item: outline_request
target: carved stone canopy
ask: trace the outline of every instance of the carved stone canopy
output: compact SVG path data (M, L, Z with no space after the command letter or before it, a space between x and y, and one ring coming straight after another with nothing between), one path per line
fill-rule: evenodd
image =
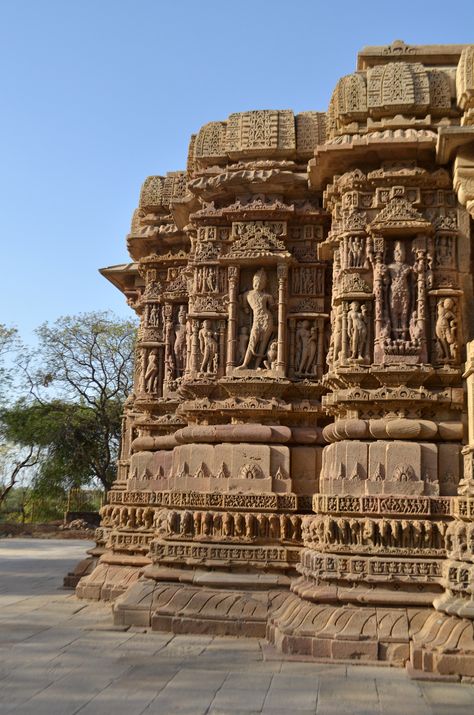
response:
M412 205L407 199L395 197L386 205L369 225L370 232L385 235L410 235L416 233L420 233L431 234L434 230L432 224L416 209Z
M263 261L267 264L285 262L290 262L292 258L283 241L277 237L275 233L267 226L255 225L249 224L233 242L228 252L221 258L221 262L228 263L234 263L237 261L243 265L247 264L252 266L257 261Z

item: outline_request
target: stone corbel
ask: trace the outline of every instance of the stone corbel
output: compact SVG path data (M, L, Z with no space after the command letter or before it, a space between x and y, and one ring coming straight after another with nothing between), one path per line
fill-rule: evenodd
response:
M474 218L474 126L451 126L449 127L441 127L438 131L436 157L438 164L446 164L453 159L453 187L457 194L459 202L466 207L470 215Z
M474 217L474 144L470 144L469 146L461 148L458 152L454 161L453 182L454 189L456 192L460 203L465 207L473 219Z

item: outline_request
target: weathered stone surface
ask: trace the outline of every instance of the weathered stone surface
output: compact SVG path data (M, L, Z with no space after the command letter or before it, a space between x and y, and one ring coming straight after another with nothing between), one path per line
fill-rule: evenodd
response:
M116 598L116 622L144 624L177 632L264 633L284 650L315 658L382 660L400 664L410 659L414 671L471 677L474 606L474 447L473 356L474 323L470 215L474 215L473 47L456 46L408 46L398 40L389 46L363 49L356 72L339 79L327 112L247 111L204 125L191 141L187 170L145 180L127 243L134 264L103 270L140 316L134 390L127 401L118 479L103 510L102 555L94 571L79 582L77 594L89 598ZM460 637L456 645L437 634L435 616ZM469 408L469 434L463 413L466 394ZM212 584L202 581L202 569L210 571ZM276 584L285 603L275 606Z

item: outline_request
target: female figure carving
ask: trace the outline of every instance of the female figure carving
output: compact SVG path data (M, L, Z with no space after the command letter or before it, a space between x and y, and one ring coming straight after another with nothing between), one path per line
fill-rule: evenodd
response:
M199 338L200 348L202 355L202 361L200 371L208 373L216 372L217 364L216 366L217 360L215 358L217 357L218 345L212 329L210 320L204 320L203 325L199 333Z
M157 350L151 350L148 357L147 365L144 380L145 386L145 390L152 393L158 391L158 379L159 369L158 354Z
M302 374L310 374L316 354L318 338L317 337L317 328L313 325L308 331L309 321L305 320L303 323L299 337L300 341L300 359L298 372Z
M179 377L183 374L186 367L187 343L186 311L183 305L181 306L178 315L178 323L175 327L175 331L174 352L176 364L176 377Z
M365 356L365 348L367 337L367 320L365 312L361 310L357 301L353 301L350 305L350 309L347 314L348 326L348 331L351 347L351 359L363 359Z
M456 339L457 327L457 319L454 311L455 305L452 298L448 298L438 303L438 314L435 329L441 359L446 360L455 359L457 356L457 343Z

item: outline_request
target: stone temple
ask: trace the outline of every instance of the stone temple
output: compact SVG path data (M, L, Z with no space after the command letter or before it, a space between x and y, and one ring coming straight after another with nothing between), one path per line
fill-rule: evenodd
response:
M78 597L113 601L114 622L176 632L265 636L279 652L315 658L383 661L406 666L414 673L474 677L474 341L472 221L474 214L474 45L410 46L398 40L391 45L365 48L359 53L356 71L338 80L327 111L255 110L208 123L190 138L187 169L145 179L126 243L133 262L101 270L140 317L136 354L134 391L126 401L118 478L110 492L87 573L77 584Z

